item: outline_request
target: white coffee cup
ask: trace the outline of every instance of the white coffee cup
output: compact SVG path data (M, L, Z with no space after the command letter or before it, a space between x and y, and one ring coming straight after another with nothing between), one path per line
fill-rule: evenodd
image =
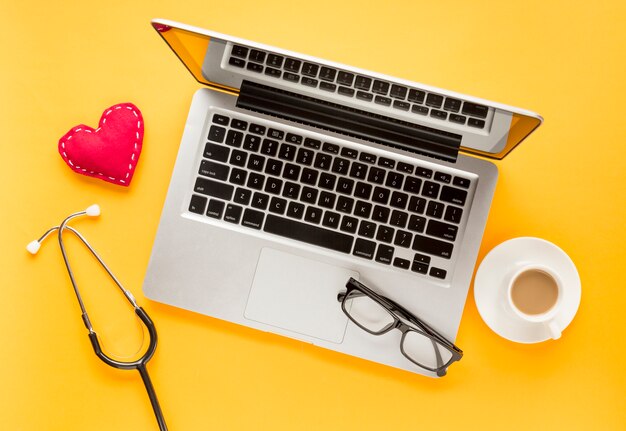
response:
M507 289L507 303L513 313L519 318L529 323L537 323L545 325L553 339L558 339L561 335L561 329L555 320L561 309L563 301L563 283L561 277L553 270L547 266L536 264L530 264L517 269L510 278Z

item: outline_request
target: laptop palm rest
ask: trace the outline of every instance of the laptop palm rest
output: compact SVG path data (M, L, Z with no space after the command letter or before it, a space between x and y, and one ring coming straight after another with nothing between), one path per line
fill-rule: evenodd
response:
M351 270L269 248L264 248L261 252L244 315L249 319L300 334L340 344L343 340L348 319L342 311L340 304L337 300L337 294L345 290L345 285L350 276L358 279L359 274Z

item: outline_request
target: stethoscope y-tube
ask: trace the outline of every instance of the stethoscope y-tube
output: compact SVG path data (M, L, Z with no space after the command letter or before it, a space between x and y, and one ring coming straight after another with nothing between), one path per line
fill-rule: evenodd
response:
M58 231L58 239L60 248L67 271L81 310L83 322L88 331L89 338L95 353L103 362L112 367L124 370L138 370L149 396L152 407L161 431L166 431L167 427L152 383L146 367L147 362L153 357L157 344L157 334L154 324L144 309L139 306L131 292L124 288L100 257L82 235L67 223L74 218L86 215L93 217L100 215L100 209L98 205L92 205L84 211L77 212L65 218L59 226L52 227L38 239L28 244L27 249L31 254L36 254L42 242L54 231ZM135 313L147 329L149 334L149 345L143 356L133 361L125 362L113 359L103 352L96 332L91 323L78 288L68 259L63 240L63 234L66 229L76 235L92 254L122 292L134 309Z

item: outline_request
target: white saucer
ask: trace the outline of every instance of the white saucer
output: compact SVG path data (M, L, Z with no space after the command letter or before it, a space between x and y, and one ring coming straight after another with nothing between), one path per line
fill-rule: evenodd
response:
M479 313L487 325L495 332L504 338L521 343L536 343L551 339L548 329L543 324L526 322L517 317L507 305L506 291L510 277L523 266L530 264L541 264L549 267L561 276L564 288L561 312L554 318L562 331L570 324L578 309L581 297L581 285L579 275L573 262L565 252L555 245L545 240L531 237L522 237L506 241L492 249L483 260L476 274L474 285L474 297Z

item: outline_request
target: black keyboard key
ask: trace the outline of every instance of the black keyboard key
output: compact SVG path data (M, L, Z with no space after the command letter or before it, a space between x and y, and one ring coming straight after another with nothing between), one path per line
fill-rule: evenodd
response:
M394 252L394 248L390 246L382 244L379 244L376 254L375 260L380 263L386 264L390 264L393 257Z
M355 162L354 161L350 170L350 176L359 179L363 179L366 177L367 171L367 165L361 163Z
M329 170L331 166L332 160L332 156L322 153L318 153L315 159L314 166L319 169L325 170Z
M318 150L321 148L321 141L314 139L309 138L305 138L304 142L304 146L308 148L310 148Z
M278 151L279 143L276 141L269 139L264 139L261 148L261 154L264 154L271 157L277 156L276 155Z
M434 198L436 199L439 193L440 187L440 185L436 183L429 181L424 181L424 184L422 190L422 195L427 197Z
M358 151L350 148L345 147L341 149L341 155L352 159L356 159L358 154Z
M256 173L250 173L247 183L247 187L257 190L262 190L265 178L264 176Z
M300 192L301 186L298 184L290 182L286 182L284 187L283 190L283 197L286 197L292 199L297 199L300 194Z
M339 196L336 207L335 209L343 213L350 214L354 205L354 199L344 196Z
M288 206L287 212L287 216L292 218L299 219L297 220L302 219L305 210L305 206L303 204L295 202L290 202Z
M382 81L378 80L375 80L372 87L372 91L375 93L382 95L387 95L389 91L390 85L389 83Z
M366 240L359 237L356 241L353 253L356 256L371 260L373 259L376 246L376 242Z
M212 122L216 124L225 125L225 126L228 125L229 121L229 118L226 116L218 114L214 114L213 119L212 117Z
M244 185L246 181L247 177L247 172L244 170L236 168L231 169L231 176L230 174L229 182L239 185Z
M286 72L283 75L283 79L288 81L297 83L300 79L300 76L294 73Z
M411 215L409 219L408 225L407 228L415 232L419 232L419 233L423 232L426 225L426 220L424 217L413 215Z
M242 207L237 205L231 204L227 204L224 214L224 220L231 223L239 224L239 223L243 209Z
M365 101L370 102L372 101L374 96L371 93L362 91L357 91L356 93L356 97L357 99Z
M413 105L411 109L411 112L421 115L428 115L430 109L424 106L417 105Z
M444 220L454 223L459 224L462 216L463 210L460 208L449 205L446 209L445 211Z
M452 187L448 186L443 186L440 198L443 201L459 205L464 205L467 197L467 191Z
M417 166L415 174L418 176L426 178L431 178L433 174L433 171L429 169L418 167Z
M278 176L280 175L283 166L283 162L279 160L273 159L268 159L265 170L264 172L271 175Z
M311 185L316 185L318 176L318 171L312 169L306 168L302 169L302 174L300 180L303 183Z
M285 211L287 206L287 200L280 198L276 197L272 197L269 207L269 211L278 214L282 215Z
M280 140L282 140L284 136L284 132L283 131L271 128L270 128L267 133L267 136L273 139Z
M250 190L239 187L238 187L235 192L233 199L234 202L238 204L245 205L249 205L250 201L251 201L252 193Z
M347 195L351 195L354 187L354 180L352 180L348 178L340 177L338 180L336 190L339 194L340 193Z
M325 66L323 66L320 71L319 76L320 79L325 81L334 82L337 72L336 70Z
M330 249L344 253L350 253L352 248L353 240L352 236L338 232L315 226L310 225L274 215L271 214L267 215L265 226L263 230L266 232Z
M266 182L265 189L264 187L265 192L277 195L280 194L282 188L283 182L283 181L277 178L269 177Z
M452 122L459 124L465 124L467 117L457 114L450 114L449 119Z
M365 218L369 218L371 213L372 208L372 204L364 201L358 200L356 203L355 209L354 211L354 215Z
M251 154L248 161L247 165L248 169L260 172L264 169L263 168L265 162L265 158L256 154Z
M404 100L406 97L409 88L394 84L391 87L391 89L390 96L397 99Z
M283 143L280 147L280 149L278 155L279 158L285 160L290 161L294 160L296 153L297 147L294 146L289 144Z
M264 213L249 208L245 209L241 224L244 226L259 230L261 229L263 222L264 217Z
M408 214L404 212L396 210L393 210L391 216L389 223L391 225L400 228L405 228L408 218Z
M415 103L423 103L426 93L423 91L418 90L414 89L410 89L408 97L408 100Z
M222 201L211 199L208 206L207 210L206 215L213 218L221 219L225 207L225 203Z
M430 276L441 279L445 279L447 273L446 270L441 269L433 267L431 267L429 274Z
M418 178L412 177L407 177L406 181L405 182L403 190L407 192L415 194L419 193L421 186L422 181Z
M414 260L411 266L411 270L417 273L422 274L427 274L428 272L428 264L421 263Z
M372 198L373 201L378 203L387 204L390 194L390 190L380 187L375 187L374 190Z
M383 184L386 171L383 169L375 167L371 167L369 171L368 178L368 182L379 184Z
M368 153L362 152L359 158L360 161L363 161L368 163L372 163L372 164L376 162L377 158L375 155Z
M350 164L349 160L338 157L334 159L332 167L332 172L343 175L346 175L348 172Z
M429 254L434 256L438 256L446 259L450 259L452 252L453 248L453 244L435 239L419 235L415 235L412 247L413 250Z
M344 216L341 221L340 228L342 231L350 233L355 233L357 229L358 221L356 218L351 217L347 216Z
M304 218L304 220L310 223L319 224L321 220L322 216L322 209L311 206L309 206L306 210Z
M384 167L391 169L393 169L395 166L395 161L392 159L391 159L384 157L380 157L378 161L378 165Z
M316 88L318 85L318 80L308 77L302 77L301 81L301 85L302 84L309 87Z
M426 207L426 201L424 198L420 198L415 196L412 196L409 201L408 210L415 213L422 214L424 211Z
M431 261L431 257L429 256L417 253L415 253L413 261L429 265Z
M303 187L302 192L300 196L300 200L306 203L313 204L315 204L317 200L318 193L319 193L317 189L309 187Z
M410 164L402 162L398 162L397 169L398 170L405 173L412 174L413 174L414 168L414 166Z
M376 224L365 220L362 220L359 226L358 235L363 236L369 238L374 238L376 230Z
M321 173L318 185L321 188L329 190L333 190L334 189L337 178L336 176L328 173Z
M335 92L337 88L337 85L323 81L321 82L320 83L319 88L322 90L330 92Z
M454 177L453 182L454 185L457 186L464 188L469 188L470 182L470 180L464 178L458 177Z
M229 60L229 64L233 66L241 68L245 67L245 63L247 63L243 60L238 58L231 57Z
M448 114L444 111L433 109L431 109L430 114L430 116L437 119L446 120Z
M208 177L225 181L227 180L230 168L226 165L206 160L202 160L201 165L199 169L199 174Z
M443 214L444 204L440 202L432 201L430 201L427 207L426 214L432 217L439 218L441 218Z
M372 79L362 76L357 76L356 79L354 87L361 90L369 91L370 88L372 83Z
M242 144L243 138L243 133L238 131L232 130L230 130L227 135L226 137L225 144L231 146L239 148Z
M394 241L394 245L406 248L410 248L413 235L413 234L409 232L401 230L397 230L395 238Z
M234 188L233 186L220 182L200 177L196 179L194 187L195 192L214 197L225 200L231 200L233 194Z
M230 164L236 166L244 167L246 163L247 159L247 153L243 151L235 150L233 150L229 161Z
M430 93L429 93L426 98L426 102L425 104L430 107L436 108L440 108L443 102L443 96L438 95Z
M339 72L337 78L337 83L350 87L352 84L354 80L354 74L348 72L340 71Z
M252 199L251 204L252 207L257 208L263 210L267 209L269 202L269 195L262 193L258 192L255 192Z
M409 269L410 265L410 262L407 260L402 258L396 257L394 260L393 265L396 267L403 269Z
M444 110L456 113L457 111L458 113L461 108L461 104L462 104L461 100L456 99L448 97L445 101L444 106Z
M314 152L308 149L302 148L300 148L297 155L296 162L303 165L310 166L313 160L314 154Z
M342 86L339 86L338 90L338 94L343 95L341 96L353 97L355 93L355 91L354 89Z
M392 228L387 226L381 225L378 228L377 234L376 235L376 239L379 241L390 243L392 242L395 231L396 230Z
M339 147L338 145L326 142L325 142L322 147L322 151L332 154L338 154L339 152Z
M401 188L404 180L404 176L401 174L396 172L390 171L389 170L385 184L388 187L399 189Z
M226 129L218 126L212 125L209 131L208 138L209 140L221 143L223 142L226 134Z
M439 172L435 172L434 177L435 180L448 184L451 182L452 178L452 176L451 175Z
M373 210L372 216L372 220L377 221L383 223L387 223L388 218L389 220L390 209L387 207L376 205Z
M251 135L246 135L245 139L244 140L243 149L253 152L257 152L259 150L261 143L261 138L257 136Z
M298 73L300 69L301 65L301 61L299 60L294 59L290 58L286 58L284 66L284 69L291 72Z
M335 194L326 191L322 191L319 198L318 203L319 206L331 209L334 209L335 206L336 196Z
M407 111L410 109L411 104L406 102L395 100L393 102L393 107L400 110Z
M238 45L234 45L231 54L234 56L241 58L247 58L248 52L248 48Z
M322 221L322 225L326 227L335 228L339 226L341 216L337 213L329 211L325 211Z
M354 193L355 197L366 199L369 199L370 196L372 191L372 185L367 183L359 182L356 183L356 184Z
M233 118L230 123L231 127L239 130L243 130L245 131L247 129L248 123L245 121L234 118Z
M391 98L382 96L376 96L374 100L376 104L377 104L385 106L390 106L392 102Z
M278 78L280 78L282 74L281 70L270 67L267 67L265 70L265 74L271 77Z
M301 72L304 75L308 77L313 77L313 78L317 76L319 68L319 66L315 64L307 62L304 62Z
M291 180L297 181L300 175L301 170L300 166L289 163L287 163L283 171L283 178Z
M262 65L254 63L251 63L249 62L246 67L246 69L257 73L262 73L264 68Z
M295 134L291 133L287 133L286 140L285 138L286 142L287 142L291 144L299 145L302 143L303 137L300 135Z
M255 62L262 63L263 63L266 57L266 53L260 50L256 49L251 49L248 59Z
M445 223L435 220L430 220L427 227L426 232L429 235L437 237L443 239L451 241L455 241L458 231L458 227L450 224Z
M487 106L476 104L469 102L465 102L463 105L462 112L463 114L475 117L486 119L489 109Z
M197 195L192 195L192 196L189 207L188 208L189 211L198 214L204 214L204 210L206 207L208 199L205 197Z
M284 60L284 57L281 56L276 54L268 54L266 64L273 67L280 68L281 68Z
M467 124L468 126L482 129L485 125L485 122L486 121L473 118L469 118Z
M390 203L389 203L392 207L400 209L405 209L407 205L408 201L409 198L407 194L401 192L395 191L394 191L391 196Z
M228 160L229 150L228 148L223 146L211 143L207 143L205 147L203 155L206 158L222 162L226 162Z

